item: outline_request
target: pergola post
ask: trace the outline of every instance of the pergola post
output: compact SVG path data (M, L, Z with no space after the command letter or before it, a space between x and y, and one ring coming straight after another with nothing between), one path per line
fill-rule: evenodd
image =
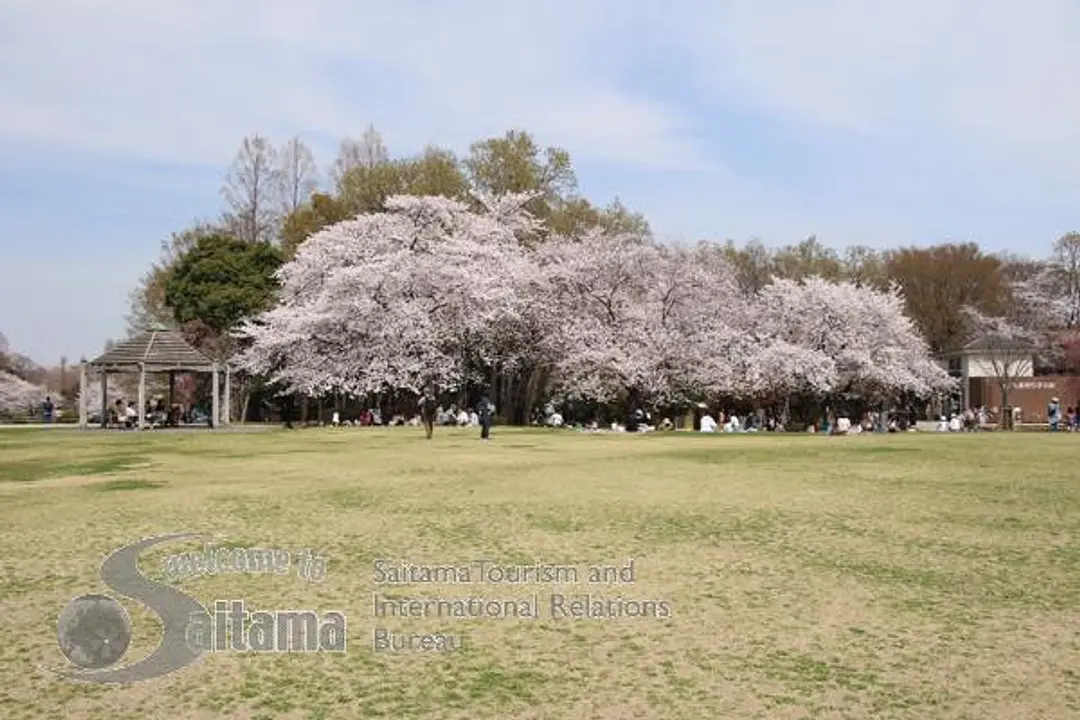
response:
M231 369L228 363L225 363L224 370L224 395L223 402L222 425L227 425L231 424Z
M139 374L138 395L138 429L144 429L146 417L146 405L145 390L146 372L145 363L138 363Z
M219 393L219 373L218 364L214 363L212 367L212 397L211 420L211 428L216 427L220 420Z
M101 428L105 430L108 426L108 406L109 408L107 390L107 372L103 369L101 369L100 385L101 391Z
M87 399L88 381L85 357L80 364L80 383L78 404L79 418L79 424L80 428L85 429L88 424L88 397Z

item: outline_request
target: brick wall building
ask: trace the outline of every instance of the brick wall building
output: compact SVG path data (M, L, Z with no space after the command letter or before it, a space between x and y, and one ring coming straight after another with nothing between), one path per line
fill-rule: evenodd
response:
M1047 405L1053 397L1057 397L1063 409L1080 405L1080 376L1033 376L1013 379L1010 383L1008 400L1011 406L1021 408L1021 422L1032 423L1045 422ZM1000 409L1002 405L1001 389L996 377L969 377L967 381L967 395L970 406L976 407L981 406Z
M985 341L976 340L942 357L940 362L958 382L957 391L951 401L953 406L960 409L983 406L998 414L1003 404L1000 384L996 378L997 370L1003 368L1011 378L1008 401L1011 406L1021 410L1021 422L1034 423L1045 422L1047 405L1053 397L1057 397L1063 409L1080 406L1080 376L1054 375L1042 374L1046 369L1036 367L1034 354L1030 348L1018 346L1003 348L1000 344L989 350Z

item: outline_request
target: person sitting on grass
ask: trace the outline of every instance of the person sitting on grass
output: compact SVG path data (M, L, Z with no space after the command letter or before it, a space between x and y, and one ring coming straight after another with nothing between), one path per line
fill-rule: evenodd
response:
M715 433L717 430L717 422L710 414L706 413L700 420L700 432L707 433Z

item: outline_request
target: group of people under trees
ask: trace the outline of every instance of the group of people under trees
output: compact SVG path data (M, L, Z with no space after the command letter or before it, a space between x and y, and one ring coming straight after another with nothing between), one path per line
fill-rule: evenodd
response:
M441 406L434 388L430 386L420 396L417 402L418 416L408 421L401 415L392 416L385 424L389 426L402 425L423 425L427 439L432 439L435 424L457 424L465 426L477 425L481 428L481 440L489 440L496 409L486 392L481 396L472 413L448 411ZM362 413L357 423L342 422L340 411L335 410L332 415L331 426L354 424L364 426L384 425L380 409L373 408ZM286 427L292 427L291 418L287 412ZM465 423L460 420L461 416L466 418Z
M161 397L153 401L146 401L144 408L144 418L150 428L167 427L177 427L181 425L194 424L204 421L212 426L212 420L208 413L202 412L195 406L176 404L168 405ZM117 399L109 409L108 423L128 429L136 428L139 414L135 401L125 403L123 399Z
M194 406L184 406L179 404L167 405L163 399L159 398L154 401L146 401L144 409L144 416L149 427L174 427L184 424L192 424L204 420L209 421L209 417ZM124 429L134 429L138 423L138 410L134 399L126 402L119 398L107 408L105 422L110 425ZM57 406L51 395L46 397L41 406L43 422L52 425L60 416Z
M418 404L421 420L425 430L426 438L430 440L433 434L434 426L440 409L434 388L429 385L421 397ZM481 439L485 441L490 440L490 431L494 416L495 407L485 391L476 406L476 411L481 429Z

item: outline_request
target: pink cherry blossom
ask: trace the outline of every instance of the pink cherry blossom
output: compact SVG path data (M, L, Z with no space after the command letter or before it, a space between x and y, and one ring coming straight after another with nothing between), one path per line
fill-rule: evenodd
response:
M478 197L475 208L441 197L395 197L387 201L385 212L360 216L316 232L278 273L282 287L280 305L243 325L241 365L299 392L315 394L337 389L357 396L389 390L419 391L430 381L443 391L486 379L492 370L543 369L550 380L546 395L608 403L628 393L649 404L685 404L713 397L770 402L794 394L821 396L839 391L885 399L903 393L927 395L950 388L949 376L928 356L926 345L904 313L901 295L813 277L804 281L776 280L754 295L743 292L721 246L709 243L687 246L662 245L644 237L593 230L579 237L554 237L536 245L540 223L523 208L531 196Z
M471 378L469 359L491 362L503 353L491 328L515 324L528 298L520 291L533 268L522 251L516 233L528 232L536 225L521 209L527 196L512 196L487 202L484 213L472 213L466 205L446 198L401 196L389 199L384 213L364 215L319 231L301 246L296 258L281 269L282 296L281 305L242 327L240 334L250 345L240 358L242 366L256 372L269 372L274 380L300 392L315 393L336 389L356 396L395 388L417 392L430 380L440 389L453 390Z
M31 383L11 373L0 371L0 414L25 412L38 409L50 392L45 388Z

